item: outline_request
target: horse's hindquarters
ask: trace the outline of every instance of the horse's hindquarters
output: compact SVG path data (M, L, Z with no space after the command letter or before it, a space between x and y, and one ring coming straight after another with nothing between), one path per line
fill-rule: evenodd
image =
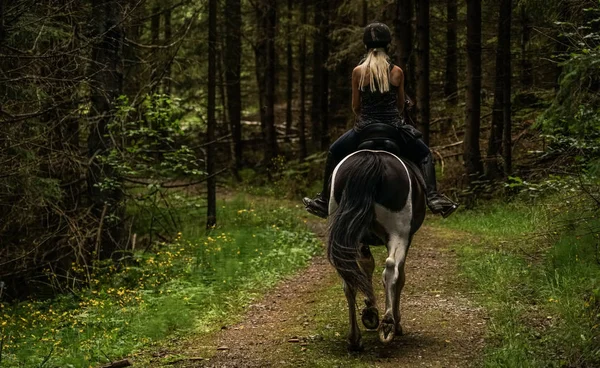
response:
M389 251L383 276L386 290L386 310L378 329L383 342L390 342L396 334L401 332L399 306L400 293L404 284L404 264L411 237L422 221L424 214L424 199L418 203L414 199L423 196L423 190L414 178L412 173L399 158L386 152L363 150L348 156L334 169L330 206L330 229L328 249L328 258L344 281L344 288L348 303L350 320L349 349L361 348L360 333L356 319L356 310L355 297L358 290L366 295L367 311L376 307L372 283L372 274L374 267L369 267L369 261L361 252L361 241L372 240L372 235L384 240ZM366 325L373 327L376 314L371 313L366 320Z

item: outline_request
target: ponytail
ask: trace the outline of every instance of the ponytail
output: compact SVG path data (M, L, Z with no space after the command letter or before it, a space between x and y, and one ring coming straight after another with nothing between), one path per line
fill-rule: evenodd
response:
M365 84L365 78L368 72L371 77L369 85L372 92L378 90L382 93L389 92L390 74L388 56L384 48L373 48L368 51L367 56L360 65L361 69L361 74L359 86L360 90L364 90Z

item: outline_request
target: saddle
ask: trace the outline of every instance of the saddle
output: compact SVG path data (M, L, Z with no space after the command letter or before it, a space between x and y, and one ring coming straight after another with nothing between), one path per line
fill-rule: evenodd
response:
M360 130L359 135L360 143L358 147L359 150L365 149L372 150L380 150L389 152L401 157L401 150L397 143L400 137L398 129L391 125L380 123L372 123Z
M415 134L413 130L420 134L418 131L411 126L405 126L414 130L405 129L402 131L390 125L381 123L372 123L363 128L359 133L360 144L357 149L379 150L389 152L399 157L404 158L403 162L415 176L419 184L422 188L426 188L425 181L420 167L409 158L405 149L403 150L398 143L405 143L406 138L402 134ZM415 138L419 138L417 135Z

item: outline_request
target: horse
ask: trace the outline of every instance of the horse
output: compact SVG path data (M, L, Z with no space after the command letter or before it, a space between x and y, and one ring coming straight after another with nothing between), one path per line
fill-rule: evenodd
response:
M417 168L408 161L391 152L374 149L362 149L347 156L336 166L331 179L329 214L329 234L327 254L329 262L334 266L343 281L343 288L348 304L350 329L347 342L349 351L357 351L363 349L361 333L356 318L356 296L358 290L364 294L365 307L362 312L362 322L366 328L372 330L377 329L380 341L386 344L391 342L395 335L402 335L402 328L400 322L400 295L405 283L405 261L413 236L423 223L426 210L425 190ZM370 251L369 245L386 244L388 253L383 274L383 282L385 289L385 311L380 323L372 282L372 277L375 267L375 261Z

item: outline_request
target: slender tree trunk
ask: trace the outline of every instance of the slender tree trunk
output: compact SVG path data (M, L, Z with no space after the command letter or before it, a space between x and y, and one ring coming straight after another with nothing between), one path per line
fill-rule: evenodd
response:
M316 149L320 149L321 138L323 134L320 117L322 112L322 96L324 88L324 84L322 79L324 66L324 60L322 38L322 26L324 22L324 15L322 11L322 3L327 0L314 0L314 25L316 30L314 34L313 43L313 71L312 94L311 116L312 128L312 144Z
M504 122L505 104L507 103L505 93L507 87L509 92L509 99L508 104L510 104L510 25L512 0L501 0L499 5L498 32L498 39L496 59L496 70L494 100L492 118L492 124L488 144L486 164L486 178L493 180L498 179L502 177L502 171L497 160L502 148Z
M171 55L166 55L167 57L164 75L163 84L164 91L162 91L166 94L171 94L171 84L172 64L172 60ZM168 44L172 42L172 28L171 23L172 13L170 8L165 10L163 14L164 18L164 43Z
M226 0L225 9L226 34L225 67L225 74L227 94L229 124L231 129L234 155L234 170L237 178L237 173L242 167L243 150L242 143L241 118L241 110L242 106L241 97L241 50L242 46L241 41L241 0Z
M261 0L260 2L256 3L255 7L257 24L256 43L254 50L255 54L255 70L256 74L259 98L259 106L261 126L261 135L264 142L267 142L267 128L266 105L266 72L268 41L266 34L267 20L265 0Z
M228 116L226 87L224 67L224 45L219 43L218 48L218 57L216 65L218 81L217 83L218 87L218 96L220 100L221 104L218 121L223 122L229 122ZM224 34L224 27L219 26L218 34Z
M266 32L267 38L267 60L265 80L266 94L265 93L266 113L266 131L267 145L265 154L265 158L269 167L272 163L272 160L276 157L278 149L277 148L274 107L275 106L276 62L277 64L275 38L276 38L277 6L276 0L267 0L266 16L267 24Z
M5 30L5 8L4 1L6 0L0 0L0 43L1 45L4 41L6 31Z
M287 11L288 13L286 39L287 37L287 79L286 98L287 102L286 109L286 136L289 140L289 135L291 134L292 122L292 114L293 92L293 62L292 39L291 26L293 18L292 16L293 2L292 0L287 0Z
M329 9L330 5L330 1L322 1L323 23L321 30L321 40L323 51L323 63L321 67L322 88L320 97L321 101L320 103L321 107L320 119L321 131L321 138L320 147L322 151L329 147L330 140L329 129L329 72L326 66L329 56L329 19L330 13Z
M523 89L530 89L533 85L533 70L532 63L529 57L529 45L531 38L531 26L530 24L531 20L524 4L520 5L519 15L521 26L520 49L521 58L520 59L520 76L521 84Z
M150 26L151 40L152 45L159 46L160 32L160 14L161 9L159 4L157 0L153 6L151 12L152 12L150 20L151 22ZM156 79L159 77L160 73L156 65L156 61L151 73L151 83L155 86L157 91L159 91L159 81ZM156 58L159 53L153 50L151 53L150 57Z
M137 105L137 99L143 94L144 90L140 67L142 63L142 54L139 48L132 44L126 44L124 48L124 58L125 62L124 69L124 92L132 105ZM126 30L127 38L139 44L142 26L137 22L130 22ZM129 8L133 17L138 18L143 18L145 8L137 5L139 0L129 0ZM132 114L139 116L139 112L132 112Z
M305 106L306 102L306 63L307 41L305 32L302 32L300 44L299 56L300 58L299 62L300 72L300 101L299 132L300 158L303 159L307 157L306 132L306 118L305 114L306 108ZM308 0L302 0L302 7L301 11L302 17L302 24L306 27L308 20L307 21L308 6Z
M458 104L458 64L457 60L458 56L457 35L457 0L447 0L447 17L446 40L446 64L444 90L446 110L446 113L449 117L441 123L441 131L443 135L448 132L453 123L452 115L455 111Z
M368 25L369 16L369 12L368 1L366 0L362 0L362 21L361 23L363 27L367 27L365 26Z
M507 177L512 174L512 106L511 101L512 77L511 33L512 13L512 0L504 0L506 3L506 17L504 31L505 36L503 40L503 48L505 49L504 58L505 69L504 74L504 88L503 92L504 102L504 111L503 122L504 126L503 131L503 140L502 144L503 148L504 170L504 175Z
M467 84L466 111L466 128L464 140L464 161L467 174L471 183L479 178L483 171L483 167L481 157L479 139L480 135L481 81L481 0L467 0Z
M414 91L410 76L413 71L409 69L412 52L412 48L413 30L411 25L413 13L413 5L412 0L396 0L396 17L394 22L396 50L396 64L404 71L405 79L405 88L408 94L410 94Z
M110 165L106 164L102 158L108 155L113 145L111 140L107 138L108 134L108 126L114 119L116 101L123 91L122 67L123 61L122 55L123 35L120 8L114 1L102 0L93 0L92 5L92 22L94 29L94 35L99 41L92 46L91 62L90 66L92 78L91 83L91 96L90 113L91 121L88 138L88 155L90 163L87 175L88 195L92 205L92 213L98 222L101 233L101 243L96 243L96 249L100 252L97 256L109 257L117 247L122 229L122 222L112 225L105 221L106 216L115 216L119 217L122 213L122 193L120 189L102 189L102 183L107 179L120 182Z
M208 90L207 113L207 123L206 142L213 142L215 138L216 118L215 120L216 97L216 79L217 37L216 33L217 21L217 0L209 0L209 9L208 44L209 48L208 57ZM206 228L211 230L216 224L216 178L213 176L215 172L215 153L214 144L207 145L206 170L209 177L207 181L207 213Z
M416 96L417 100L417 118L418 126L423 134L423 139L426 144L429 144L430 118L430 89L429 85L430 79L429 56L430 52L429 29L429 18L430 8L429 0L420 0L416 2L417 16L417 40L418 44L417 55L417 92Z

